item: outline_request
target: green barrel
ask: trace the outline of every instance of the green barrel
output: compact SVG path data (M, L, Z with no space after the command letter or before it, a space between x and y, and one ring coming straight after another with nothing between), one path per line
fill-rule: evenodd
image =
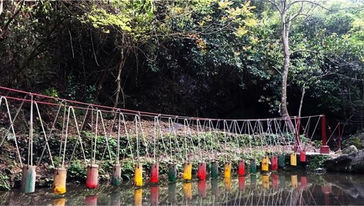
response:
M27 165L23 167L22 180L22 192L27 193L31 193L35 192L36 173L36 166L31 166Z
M211 178L213 179L217 179L218 177L218 166L217 162L211 162Z
M257 168L256 161L253 159L251 159L250 162L250 172L252 173L256 173L257 172Z
M112 185L116 186L120 186L121 184L121 165L119 164L115 164L113 167L113 172L111 182Z
M177 177L176 166L175 164L171 164L169 165L168 174L168 178L169 182L176 182Z
M285 156L286 155L282 154L280 155L279 155L278 159L278 163L280 168L284 168L285 166Z

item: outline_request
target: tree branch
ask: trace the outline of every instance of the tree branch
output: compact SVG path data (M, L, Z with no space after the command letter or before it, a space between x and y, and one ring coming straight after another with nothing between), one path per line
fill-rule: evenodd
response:
M282 11L279 7L276 1L274 0L267 0L280 12L278 13L282 13Z

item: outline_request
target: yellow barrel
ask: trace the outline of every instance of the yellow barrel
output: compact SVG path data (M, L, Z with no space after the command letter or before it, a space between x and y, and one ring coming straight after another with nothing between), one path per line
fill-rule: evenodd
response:
M65 206L66 205L65 202L66 204L66 199L64 198L60 198L58 199L54 199L52 202L52 206Z
M54 175L53 192L56 194L62 194L66 193L66 186L67 170L64 168L59 168L55 171Z
M291 175L291 183L292 187L297 187L298 185L298 180L297 175Z
M143 191L140 187L140 189L136 189L134 192L134 205L137 206L142 206L142 197Z
M185 163L184 165L183 180L188 181L190 181L192 178L192 163Z
M261 170L264 172L268 172L269 170L269 161L268 157L264 157L262 160Z
M135 167L134 182L135 186L140 187L144 186L143 185L143 175L142 177L143 170L142 166L139 162Z
M231 176L231 163L226 163L224 167L224 178L230 178Z
M291 166L297 166L297 158L296 153L292 153L290 156L290 162Z
M263 188L268 189L269 189L269 185L270 187L269 182L269 176L267 175L262 175L262 182Z
M192 183L190 182L184 182L183 185L183 190L185 198L190 200L191 198L192 200Z

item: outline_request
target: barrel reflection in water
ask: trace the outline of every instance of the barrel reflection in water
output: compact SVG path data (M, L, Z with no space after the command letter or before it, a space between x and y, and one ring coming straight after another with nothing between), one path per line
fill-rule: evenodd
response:
M90 196L86 196L85 201L85 205L88 206L97 206L98 196L96 195L88 195Z
M212 181L211 179L211 185L212 195L214 196L218 196L219 195L218 192L218 180L217 179L213 179Z
M197 187L198 185L198 192L199 196L204 198L205 196L206 198L207 191L206 193L207 185L206 187L206 182L205 180L201 180L199 181Z
M240 176L238 180L239 180L239 189L240 191L244 191L245 189L245 177L244 176Z
M262 176L262 182L263 188L268 189L269 189L270 185L269 187L270 183L269 185L269 176L265 174L263 175Z
M170 204L175 204L176 202L176 183L170 183L168 186L168 199Z
M279 177L277 173L273 173L271 174L272 180L272 184L273 188L277 189L279 185L279 180L278 182Z
M135 189L134 192L134 205L137 206L142 206L142 199L143 191L140 187L139 189Z
M64 198L57 198L59 199L54 199L52 202L52 206L65 206L66 204L66 199Z
M185 199L190 200L192 199L192 183L190 182L184 182L183 185L183 190Z
M257 178L256 174L251 174L250 177L250 187L254 188L256 186Z
M150 205L158 205L159 199L159 187L157 186L151 186L150 189Z
M110 194L111 204L109 205L115 206L119 206L121 205L120 198L121 196L119 191L117 191Z
M291 186L293 187L297 187L298 185L298 181L297 177L298 179L297 175L291 175Z
M225 190L228 192L232 191L231 190L231 178L224 178L224 182Z

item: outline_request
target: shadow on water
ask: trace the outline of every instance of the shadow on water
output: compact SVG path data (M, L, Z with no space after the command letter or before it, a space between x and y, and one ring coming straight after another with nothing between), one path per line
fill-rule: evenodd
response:
M364 201L364 175L324 174L323 175L311 174L271 173L263 174L257 173L239 177L201 181L181 182L135 188L129 184L124 184L119 187L115 187L108 185L101 186L100 188L93 190L86 189L83 185L69 185L67 194L59 196L51 193L51 189L47 188L37 189L36 193L28 194L24 194L17 190L6 192L0 192L0 205L51 205L55 206L74 205L85 205L89 206L106 205L123 205L127 204L140 205L171 205L175 204L198 205L329 205L356 204L361 205Z

